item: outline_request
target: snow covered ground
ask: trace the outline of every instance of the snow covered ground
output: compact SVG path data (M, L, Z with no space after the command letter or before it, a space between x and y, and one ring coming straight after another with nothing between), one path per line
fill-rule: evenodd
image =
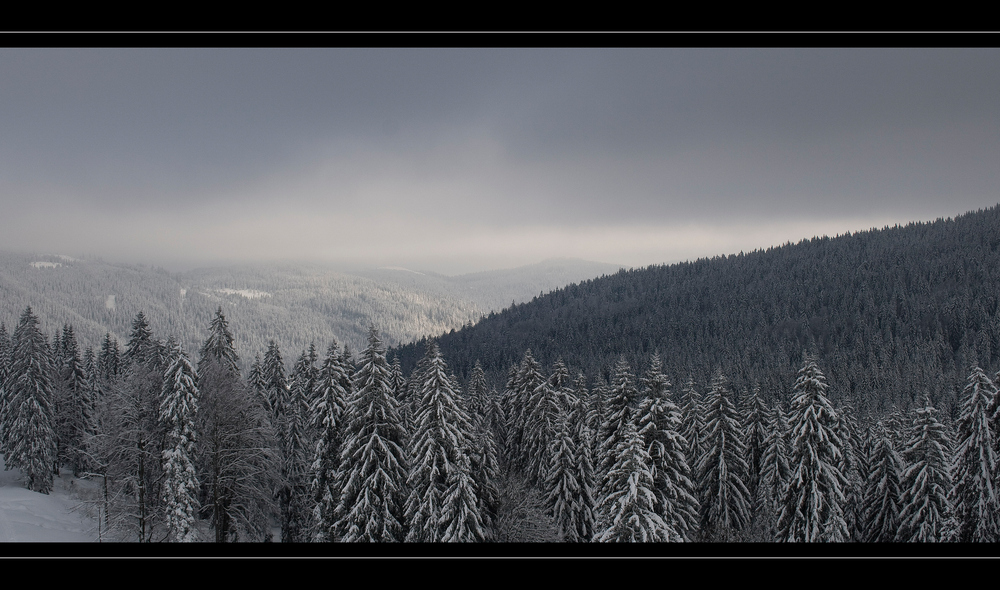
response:
M80 542L89 543L97 540L97 522L85 514L87 508L80 503L81 491L85 497L95 483L74 478L71 472L65 471L55 479L53 492L48 495L30 491L25 486L18 470L4 470L3 458L0 458L0 542ZM5 551L0 547L0 556Z

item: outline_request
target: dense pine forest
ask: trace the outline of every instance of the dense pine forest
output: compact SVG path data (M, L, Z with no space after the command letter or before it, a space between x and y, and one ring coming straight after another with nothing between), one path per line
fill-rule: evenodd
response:
M21 469L28 488L47 494L60 467L101 482L101 494L87 502L100 521L102 538L127 541L438 542L980 542L1000 539L998 407L1000 336L996 286L1000 284L1000 206L950 219L799 242L763 251L629 271L560 289L435 338L387 350L375 324L355 350L332 339L289 352L273 340L242 358L222 305L206 323L196 353L174 334L156 334L142 311L135 314L123 344L107 332L99 346L80 347L71 323L49 337L30 306L0 332L0 448L8 467Z

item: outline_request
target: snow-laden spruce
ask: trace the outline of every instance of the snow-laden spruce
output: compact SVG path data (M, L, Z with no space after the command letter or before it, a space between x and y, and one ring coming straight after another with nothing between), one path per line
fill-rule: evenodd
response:
M603 498L599 510L599 519L594 542L667 542L680 536L662 518L655 507L657 502L649 453L644 448L644 442L632 421L622 424L622 432L615 438L619 441L612 453L616 459L608 471L605 488L612 491Z
M637 427L650 455L659 512L663 519L680 537L671 541L693 541L698 530L700 507L697 498L697 492L686 457L687 442L680 433L682 420L680 411L670 399L670 383L662 371L660 358L656 353L643 380L644 396L637 413Z
M744 439L747 449L747 461L748 469L745 482L749 495L752 516L758 510L754 503L757 496L762 459L767 432L766 421L766 408L760 394L760 389L759 385L754 385L749 396L744 397L740 406L740 420L744 430Z
M311 470L312 475L310 491L313 503L313 519L314 527L312 539L319 542L330 542L335 540L336 506L340 496L337 473L339 469L347 402L351 395L352 387L345 368L341 362L336 341L331 341L321 370L318 386L319 394L311 410L315 428L318 434Z
M767 413L768 430L764 445L756 503L757 509L757 523L765 539L772 540L776 537L776 527L789 477L788 421L780 405L776 403Z
M399 405L392 393L391 369L386 359L384 347L375 328L369 330L368 346L361 355L360 366L353 379L354 393L349 403L346 420L347 432L341 456L341 496L337 508L339 533L343 542L402 542L405 534L404 505L406 497L407 461L404 449L406 435L403 428Z
M560 359L557 363L552 377L538 385L531 394L528 404L528 413L525 426L525 439L523 443L526 450L527 461L527 472L530 481L540 482L544 479L546 470L550 462L549 454L551 442L556 437L556 421L560 412L560 408L567 396L573 394L564 390L564 386L568 385L568 371Z
M681 410L683 422L681 433L688 445L685 450L688 463L692 470L692 479L695 483L700 481L701 475L698 470L701 459L704 453L705 422L702 396L698 392L693 379L689 377L683 389L683 404Z
M730 540L749 523L751 514L749 493L744 483L748 469L746 461L746 447L742 440L743 434L736 408L729 398L730 394L726 378L719 372L713 380L711 389L705 399L706 419L704 443L705 449L698 468L701 478L699 482L699 493L701 505L701 532L703 540L720 541Z
M194 418L198 410L197 372L178 344L173 352L174 359L165 374L161 394L159 420L166 432L165 447L162 452L163 472L163 490L165 521L169 540L176 542L193 542L197 540L195 521L199 506L198 497L200 485L195 468L196 435Z
M56 458L56 445L53 421L52 395L55 371L46 339L38 327L38 319L28 306L22 314L13 335L10 365L4 388L6 396L2 421L3 450L7 469L20 469L26 478L30 490L48 494L53 485L53 468Z
M793 389L791 417L791 435L790 476L778 522L778 541L793 542L842 542L850 539L843 509L846 480L838 467L841 463L843 442L838 433L838 418L826 395L827 386L825 377L812 359L808 359L799 373Z
M560 538L566 542L589 542L592 536L595 504L593 500L592 466L586 442L581 445L576 426L585 422L577 417L585 409L581 407L571 408L560 408L555 425L555 434L547 454L549 463L543 483L547 491L546 504L559 529Z
M410 470L407 482L410 492L404 509L409 528L406 540L410 542L481 542L485 537L468 450L472 439L472 424L460 401L457 385L447 372L447 367L436 344L432 344L428 348L420 400L415 418L416 430L413 435L409 452Z
M281 475L283 483L279 492L279 503L281 515L281 542L303 542L308 540L312 507L308 496L310 480L309 469L312 463L313 444L310 436L311 406L318 377L318 370L315 366L316 355L314 346L310 345L309 352L303 351L295 363L286 401L284 421Z
M864 499L864 522L862 539L867 542L890 542L895 540L899 524L901 493L900 477L904 467L901 459L893 447L892 442L883 424L880 422L875 425L873 438L875 444Z
M84 466L85 460L83 442L92 406L83 366L73 328L68 324L63 327L62 338L57 341L58 346L53 347L54 359L57 369L57 374L54 383L54 425L57 437L57 461L71 467L75 475L79 475Z
M513 460L514 467L525 472L529 476L529 480L534 483L535 479L530 470L533 449L530 432L531 397L540 386L544 386L545 381L540 364L533 358L531 351L527 350L515 376L512 382L507 408L511 423L508 433L507 447Z
M598 436L598 478L602 482L599 497L604 498L615 492L607 475L617 460L616 450L622 441L626 424L634 422L633 412L631 404L636 395L635 377L627 360L622 355L615 366L611 382L604 393L604 416Z
M951 473L951 461L950 450L952 442L946 427L936 417L937 410L932 406L929 397L925 396L923 407L915 410L916 414L903 455L907 466L901 478L902 498L899 520L900 524L896 540L906 542L940 542L948 540L955 527L952 507L948 495L953 485Z
M957 542L995 542L998 537L1000 510L996 486L997 474L996 435L993 431L989 411L997 394L995 386L979 366L973 368L964 391L958 428L958 438L954 458L954 486L951 497L958 522Z

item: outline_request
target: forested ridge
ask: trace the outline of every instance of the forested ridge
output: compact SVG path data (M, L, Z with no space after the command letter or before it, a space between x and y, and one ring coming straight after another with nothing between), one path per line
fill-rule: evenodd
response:
M507 370L529 348L543 365L561 358L570 368L607 379L621 354L634 366L642 366L654 351L659 351L665 372L675 384L691 378L706 386L717 369L726 374L737 391L746 392L756 383L768 400L784 399L805 352L824 362L835 401L847 395L863 413L910 407L926 394L952 418L957 417L960 386L971 365L996 366L1000 352L1000 251L1000 209L995 207L951 218L813 239L752 252L628 270L564 287L482 319L475 325L437 338L442 351L460 375L467 375L478 360L494 382L502 380ZM405 370L413 367L425 344L417 342L397 349Z

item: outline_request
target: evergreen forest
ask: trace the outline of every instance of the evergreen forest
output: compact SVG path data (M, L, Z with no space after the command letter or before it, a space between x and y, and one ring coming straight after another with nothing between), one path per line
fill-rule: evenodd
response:
M144 542L528 542L785 543L994 542L1000 539L1000 395L1000 206L953 218L809 240L761 251L631 270L560 288L440 335L389 348L373 318L362 344L352 347L330 337L291 349L257 332L242 349L221 303L205 321L196 347L179 334L155 332L143 311L136 311L121 342L108 329L97 345L80 346L72 322L49 335L31 305L0 327L0 450L8 467L22 470L27 488L47 494L61 468L100 482L101 495L90 502L99 517L102 539Z

